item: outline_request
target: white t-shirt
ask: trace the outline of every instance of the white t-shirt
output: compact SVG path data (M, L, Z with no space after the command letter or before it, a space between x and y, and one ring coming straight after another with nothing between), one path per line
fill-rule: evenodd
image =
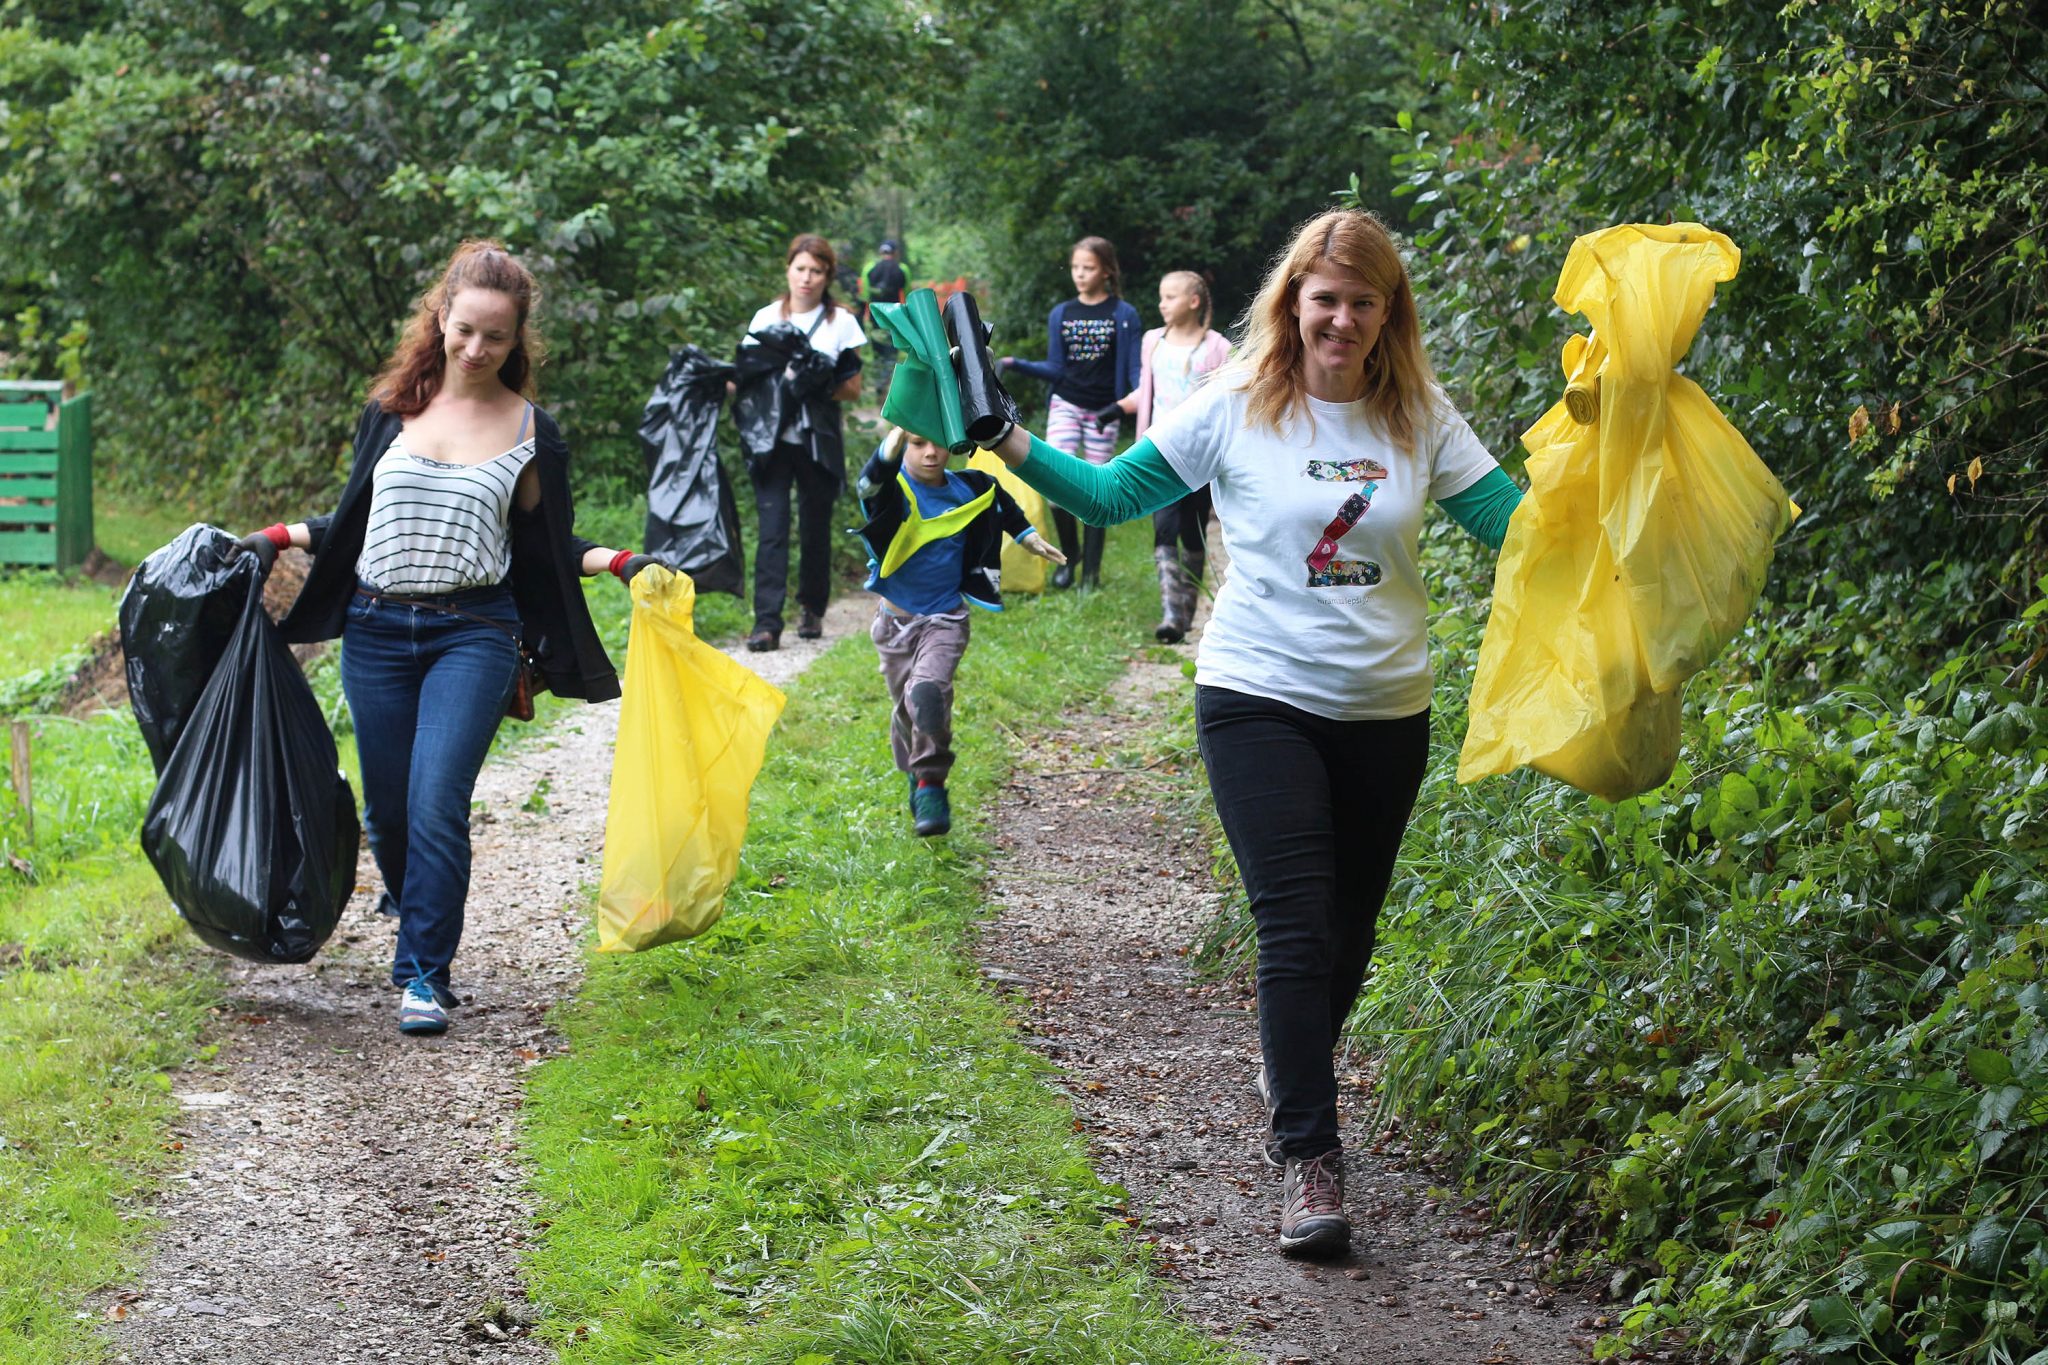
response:
M1206 375L1195 371L1192 362L1196 346L1167 343L1164 339L1155 344L1153 359L1154 390L1152 420L1155 424L1184 401Z
M1231 565L1198 651L1197 683L1274 699L1333 720L1392 719L1418 714L1430 704L1432 681L1426 638L1427 595L1417 560L1424 501L1452 496L1483 478L1497 464L1445 398L1436 394L1440 419L1417 436L1415 452L1404 455L1383 436L1361 402L1337 405L1310 398L1282 433L1250 426L1236 374L1224 374L1201 386L1149 435L1169 465L1193 489L1212 483L1215 509L1226 533Z
M836 362L842 351L863 345L867 339L859 323L850 310L840 304L834 308L832 316L823 322L809 338L812 348ZM803 333L809 333L813 323L817 321L822 306L803 312L793 312L785 319L782 315L780 301L771 301L756 312L748 326L749 333L786 321Z

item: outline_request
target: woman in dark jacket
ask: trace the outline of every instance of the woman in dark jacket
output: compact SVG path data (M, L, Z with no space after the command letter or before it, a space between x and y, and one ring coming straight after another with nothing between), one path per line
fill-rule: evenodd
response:
M574 534L566 447L553 420L529 397L542 346L530 320L538 289L526 268L495 242L469 241L456 250L438 282L421 299L357 426L351 475L334 513L254 533L240 543L268 566L287 544L313 552L314 565L280 632L292 642L342 638L342 684L356 730L370 845L400 920L391 979L402 990L399 1025L403 1033L443 1033L452 1003L451 966L461 933L470 872L469 809L474 783L520 672L520 641L535 655L550 691L595 702L619 696L618 681L587 612L578 578L608 571L628 580L649 558L598 546Z

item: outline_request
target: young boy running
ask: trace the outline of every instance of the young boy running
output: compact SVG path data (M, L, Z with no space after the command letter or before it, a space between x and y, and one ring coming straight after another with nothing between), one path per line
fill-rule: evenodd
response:
M860 533L870 553L867 589L879 596L871 634L892 699L891 740L896 766L908 775L914 831L920 836L942 835L950 830L950 807L945 783L955 757L950 744L954 674L970 640L967 604L1001 611L999 572L1002 533L1007 532L1020 546L1060 566L1066 558L1039 535L991 474L976 470L948 471L946 449L923 438L893 427L861 472L856 488L867 521Z

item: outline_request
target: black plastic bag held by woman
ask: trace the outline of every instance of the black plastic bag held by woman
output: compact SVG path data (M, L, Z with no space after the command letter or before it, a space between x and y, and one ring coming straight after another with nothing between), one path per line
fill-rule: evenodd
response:
M743 453L750 462L764 461L772 452L784 427L791 425L791 415L801 411L798 440L821 466L844 473L838 405L829 400L835 361L811 346L807 333L784 321L753 332L736 352L734 414Z
M715 360L694 345L676 350L644 411L638 434L650 468L644 551L692 578L699 592L741 593L745 568L736 503L716 450L717 421L735 367Z
M315 697L262 605L262 582L252 556L243 556L235 567L245 584L238 623L165 764L144 821L140 844L180 912L203 942L251 960L282 963L308 961L331 935L354 885L360 830L350 787L338 770L336 746Z
M158 775L162 773L191 710L198 701L243 616L243 606L258 568L255 558L237 553L234 537L216 527L196 523L143 561L125 590L117 612L131 706Z
M956 351L952 362L958 379L964 429L970 447L992 444L1021 417L1016 403L1000 380L998 367L988 349L990 330L981 320L972 294L962 290L948 297L941 315L950 340Z

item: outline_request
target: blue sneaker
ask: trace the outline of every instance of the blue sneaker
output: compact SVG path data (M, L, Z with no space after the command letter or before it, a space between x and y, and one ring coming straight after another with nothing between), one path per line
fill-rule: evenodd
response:
M399 1015L399 1031L404 1034L433 1035L444 1033L448 1028L449 1016L446 1008L437 996L431 984L422 978L409 983L404 989Z
M916 787L912 794L912 810L915 834L922 837L946 834L950 829L950 807L946 789L942 786L926 785Z

